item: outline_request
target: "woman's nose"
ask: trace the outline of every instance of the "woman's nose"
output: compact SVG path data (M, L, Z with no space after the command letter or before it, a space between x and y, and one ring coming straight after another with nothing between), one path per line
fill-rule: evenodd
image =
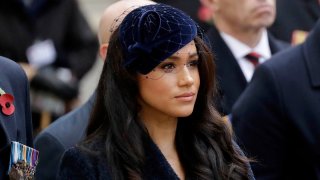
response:
M194 83L194 79L192 71L189 70L187 66L183 66L181 70L178 73L178 78L179 78L178 82L179 86L189 86L193 84Z

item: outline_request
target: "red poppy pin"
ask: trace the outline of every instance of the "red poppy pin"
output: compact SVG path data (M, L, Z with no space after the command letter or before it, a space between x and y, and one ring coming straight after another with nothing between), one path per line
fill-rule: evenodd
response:
M8 116L13 114L15 110L15 108L13 103L14 101L14 97L10 94L4 92L6 91L3 91L0 87L0 104L2 113Z

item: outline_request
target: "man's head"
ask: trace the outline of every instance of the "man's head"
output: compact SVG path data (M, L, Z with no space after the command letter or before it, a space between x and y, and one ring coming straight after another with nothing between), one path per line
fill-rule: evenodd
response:
M112 29L115 29L122 21L126 14L135 9L138 7L151 4L155 4L155 2L148 0L119 0L106 8L100 20L98 32L99 44L100 42L99 54L104 61L106 57L109 40L112 33Z
M228 28L228 30L239 30L243 31L258 30L262 28L265 28L269 26L274 22L275 16L275 0L200 0L209 6L214 12L214 20L217 26L224 28Z

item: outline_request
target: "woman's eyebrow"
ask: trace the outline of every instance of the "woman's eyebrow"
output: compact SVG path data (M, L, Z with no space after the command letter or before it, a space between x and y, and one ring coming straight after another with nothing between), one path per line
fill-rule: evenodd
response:
M168 58L170 60L175 60L180 59L180 57L176 55L173 55Z
M198 53L196 52L192 53L188 56L191 58L196 57L198 57Z

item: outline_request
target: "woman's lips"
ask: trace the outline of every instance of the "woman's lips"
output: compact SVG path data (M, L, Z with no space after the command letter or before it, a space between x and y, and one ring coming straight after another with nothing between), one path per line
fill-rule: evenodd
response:
M273 11L273 6L269 5L261 5L257 7L256 6L255 10L260 13L270 12Z
M190 92L188 93L184 93L180 95L174 97L178 100L183 101L189 102L187 101L192 101L195 95L195 93Z

